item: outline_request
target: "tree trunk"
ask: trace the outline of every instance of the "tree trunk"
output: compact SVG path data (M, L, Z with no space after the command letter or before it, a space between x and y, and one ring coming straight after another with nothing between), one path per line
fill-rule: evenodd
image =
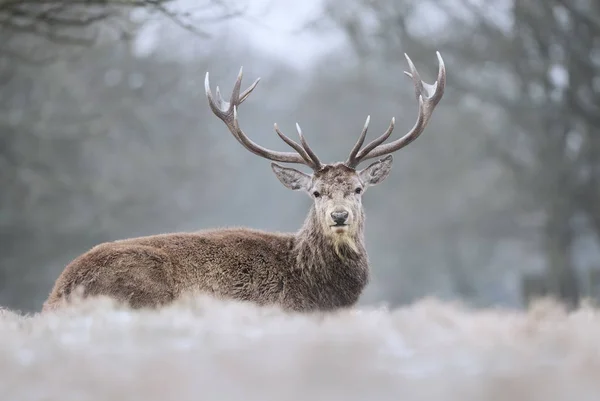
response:
M563 211L557 210L558 208L550 208L543 232L544 249L546 257L547 267L546 273L547 287L550 295L555 297L570 307L575 307L579 304L580 296L580 291L576 273L571 256L571 251L573 239L573 234L569 225L569 215Z
M476 293L476 289L472 279L469 275L467 266L465 266L466 262L461 254L460 241L460 236L455 231L454 234L445 235L441 239L443 250L444 259L449 270L450 279L452 279L454 290L463 300L469 300L475 297Z

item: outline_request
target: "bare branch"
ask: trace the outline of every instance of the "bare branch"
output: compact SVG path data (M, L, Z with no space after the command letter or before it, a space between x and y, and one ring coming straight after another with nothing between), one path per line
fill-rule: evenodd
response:
M209 34L200 27L184 20L191 15L185 11L181 13L171 10L166 6L173 0L0 0L0 32L13 33L20 35L30 35L41 40L60 44L83 47L91 45L96 41L97 33L93 28L99 24L113 20L133 9L145 9L162 16L184 29L203 39L210 38ZM214 15L194 20L203 24L221 21L243 15L239 7L232 9L222 0L211 0L201 10L214 9L219 9Z

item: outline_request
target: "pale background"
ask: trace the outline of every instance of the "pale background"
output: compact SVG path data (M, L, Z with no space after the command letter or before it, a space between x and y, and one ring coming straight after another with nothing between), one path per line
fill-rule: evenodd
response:
M600 5L590 1L414 1L402 0L218 1L172 1L167 5L178 13L175 19L141 9L119 10L120 17L101 18L95 24L71 24L103 9L58 9L49 14L33 5L25 18L0 2L0 305L25 311L38 311L56 279L68 261L100 242L134 236L235 225L283 231L299 228L310 203L309 197L285 189L273 175L266 160L253 156L238 144L220 121L210 113L204 94L204 74L210 70L212 84L228 93L242 64L247 86L259 75L263 81L240 110L241 127L256 141L269 148L287 149L272 130L274 121L290 136L297 121L323 161L344 160L354 143L368 113L371 117L370 139L384 131L393 115L397 120L394 139L414 125L417 108L410 81L401 72L407 67L402 53L408 53L426 81L433 81L437 67L435 50L441 51L448 69L448 88L425 133L414 143L396 154L392 176L365 196L367 244L374 276L360 303L402 305L424 297L458 299L475 306L524 307L528 295L550 294L569 302L598 295L600 212L600 75ZM242 12L222 19L223 10ZM51 16L61 19L59 24L47 24ZM181 20L200 32L180 26Z

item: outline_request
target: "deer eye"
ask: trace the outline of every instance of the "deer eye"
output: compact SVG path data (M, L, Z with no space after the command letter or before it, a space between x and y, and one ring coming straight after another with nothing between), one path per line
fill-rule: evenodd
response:
M314 191L313 194L313 195L315 198L319 198L321 195L318 191Z
M357 194L361 194L362 192L362 188L358 187L355 189L355 193Z

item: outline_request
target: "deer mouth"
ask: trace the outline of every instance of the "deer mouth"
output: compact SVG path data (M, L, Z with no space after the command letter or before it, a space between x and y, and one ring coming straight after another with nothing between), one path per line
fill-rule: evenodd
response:
M338 224L332 225L330 226L333 232L340 235L345 234L349 229L349 225L345 223L341 223L343 224Z

